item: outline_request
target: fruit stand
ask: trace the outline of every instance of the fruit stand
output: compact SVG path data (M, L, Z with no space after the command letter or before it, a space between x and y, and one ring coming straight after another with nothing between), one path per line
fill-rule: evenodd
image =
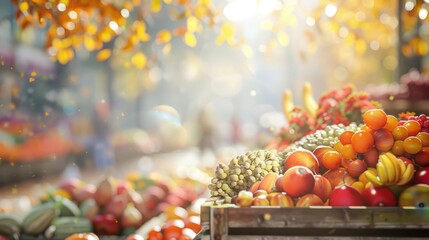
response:
M371 239L377 237L391 238L396 237L405 238L403 237L424 238L429 234L429 209L389 207L391 208L371 207L342 207L316 206L304 208L288 207L260 207L240 208L235 206L217 205L213 202L207 202L202 208L202 225L207 227L208 231L202 235L202 239L238 239L253 238L276 239L280 237L327 237L331 239L337 237L364 238Z

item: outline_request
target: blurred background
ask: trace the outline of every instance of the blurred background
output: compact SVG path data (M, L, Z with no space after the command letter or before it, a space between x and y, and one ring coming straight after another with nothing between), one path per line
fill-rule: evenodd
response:
M104 172L116 165L125 165L131 160L155 154L194 148L197 160L217 158L223 149L262 148L288 123L282 111L282 96L286 89L291 90L295 105L302 105L302 89L305 82L311 83L315 99L329 89L338 89L347 84L354 84L357 90L367 92L371 98L380 101L387 111L397 114L405 108L428 114L429 28L429 0L358 0L344 1L322 0L301 1L285 0L98 0L14 0L0 2L0 185L8 186L24 181L68 174L75 176L88 169ZM146 159L141 164L150 170L154 162Z

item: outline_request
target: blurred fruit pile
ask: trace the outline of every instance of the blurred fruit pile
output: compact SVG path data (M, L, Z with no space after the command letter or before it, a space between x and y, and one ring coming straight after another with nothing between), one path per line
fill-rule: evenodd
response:
M367 91L372 99L381 100L386 100L403 99L411 101L416 101L425 100L429 99L429 73L421 73L414 69L410 71L406 74L400 77L400 83L393 83L378 85L374 85L370 84L366 87L365 91Z
M334 89L323 94L316 103L312 93L312 87L309 83L305 83L302 92L303 107L294 105L292 99L292 94L290 90L286 90L283 96L283 111L288 121L288 125L281 129L274 139L265 147L268 149L275 149L281 152L290 145L305 136L333 125L341 125L341 127L347 126L354 122L362 122L361 115L367 110L379 107L379 103L370 100L368 94L364 92L357 92L352 85L347 85L339 90ZM337 137L333 133L332 137Z
M59 126L53 126L52 128L38 129L29 120L17 117L5 117L0 119L0 159L6 160L11 162L20 161L32 161L49 159L53 157L61 157L73 152L79 151L80 147L76 142L72 140L67 131Z
M20 239L20 236L35 237L43 235L44 239L98 239L97 236L122 236L121 239L136 232L141 226L151 219L165 212L169 218L180 218L183 223L190 221L195 223L196 219L192 218L197 213L189 213L184 209L189 206L202 194L201 189L205 189L205 185L188 179L154 179L144 186L134 177L129 181L107 177L96 185L84 182L78 179L71 179L60 183L58 187L47 192L41 199L40 203L32 208L22 220L11 214L0 214L0 234L13 239Z
M234 158L230 161L229 165L221 164L216 168L216 175L209 186L212 196L222 198L227 203L232 203L241 206L295 206L300 207L320 205L339 206L404 206L425 207L429 206L429 131L428 127L429 117L423 114L417 116L413 113L404 113L397 117L387 114L381 109L366 110L362 115L362 125L340 130L338 126L330 126L332 132L339 131L337 140L332 139L328 143L323 140L328 136L317 132L305 137L298 146L292 146L281 152L272 150L264 155L258 151ZM271 155L276 157L265 157Z

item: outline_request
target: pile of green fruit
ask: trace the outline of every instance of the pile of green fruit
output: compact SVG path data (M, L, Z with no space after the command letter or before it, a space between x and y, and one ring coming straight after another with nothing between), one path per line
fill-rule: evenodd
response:
M41 236L45 239L65 239L73 234L86 233L91 233L95 236L115 236L123 238L134 233L146 222L172 206L179 207L188 207L201 193L195 191L194 186L190 185L187 180L176 186L170 181L157 181L152 185L141 191L137 191L128 181L115 179L109 176L96 185L86 183L78 179L72 179L62 182L55 191L51 191L42 198L39 204L33 207L22 220L11 214L0 214L0 240L2 236L12 239L20 239L24 236L29 237L37 237Z

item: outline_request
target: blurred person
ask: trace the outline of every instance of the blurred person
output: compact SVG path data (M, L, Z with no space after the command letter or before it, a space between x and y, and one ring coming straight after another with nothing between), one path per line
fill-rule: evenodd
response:
M216 155L216 148L217 142L216 144L217 139L216 134L216 120L213 112L211 108L206 106L206 107L200 110L197 117L197 126L199 134L198 141L198 146L202 160L205 158L207 153L211 153Z
M96 105L95 110L93 116L93 140L91 144L92 152L94 163L96 170L105 170L111 167L115 164L114 153L113 147L109 137L110 130L109 126L110 106L106 103L103 102Z
M231 142L233 145L240 144L241 140L241 125L240 120L239 120L237 115L235 114L234 114L231 120L231 138Z

